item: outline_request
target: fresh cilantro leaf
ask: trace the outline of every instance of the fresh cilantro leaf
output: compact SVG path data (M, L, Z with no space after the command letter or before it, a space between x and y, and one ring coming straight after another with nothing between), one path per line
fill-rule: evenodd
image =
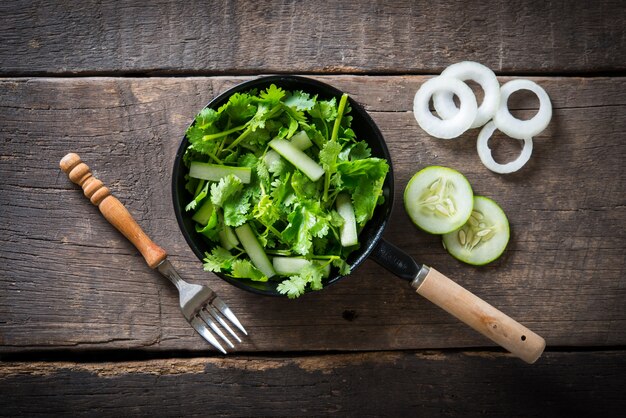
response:
M271 195L275 203L282 207L288 206L287 198L291 195L293 195L293 190L290 179L291 177L291 172L286 172L272 182L271 185L273 188Z
M322 119L326 121L326 122L330 122L337 118L337 102L335 97L328 101L318 101L312 108L308 110L309 116L310 114L313 118Z
M321 290L323 287L322 280L323 274L320 267L308 266L303 269L307 269L309 267L312 269L311 273L303 272L309 276L308 278L309 284L312 290Z
M234 93L226 104L217 111L220 112L225 111L233 122L242 122L252 117L257 111L257 107L252 102L252 96L244 93Z
M333 266L339 269L339 273L344 276L350 274L351 270L350 266L347 262L340 258L334 258L332 262Z
M267 144L271 138L270 134L268 130L264 128L259 128L248 133L244 141L240 145L246 145L250 148L255 149L259 149Z
M315 124L310 125L300 122L301 128L305 131L307 135L316 146L321 149L326 141L325 137L322 134L317 128Z
M269 195L263 195L259 201L258 201L253 210L253 216L258 220L265 226L271 226L278 220L280 216L280 212L278 207L274 203Z
M321 238L314 237L312 241L313 243L313 248L315 253L318 254L323 254L325 253L327 248L328 242L329 241L327 237Z
M271 84L265 91L261 91L259 95L263 100L274 104L279 102L286 94L284 90L278 87L274 84Z
M195 126L202 130L207 130L215 122L219 119L219 113L213 109L209 108L205 108L195 117Z
M299 124L297 120L290 116L289 117L289 126L288 131L286 137L288 139L292 137L298 128L299 126Z
M259 103L259 104L253 118L249 122L250 129L253 131L257 130L259 128L265 128L265 122L270 111L269 105L265 103Z
M315 104L316 98L317 97L311 98L309 94L302 91L295 91L288 95L284 102L286 106L292 107L298 110L302 111L306 111L312 109Z
M201 201L206 197L208 193L209 183L207 182L204 186L191 202L187 205L186 204L185 211L187 211L194 210Z
M314 215L303 206L297 203L293 211L289 214L287 218L289 222L288 226L282 232L282 238L287 242L291 244L294 251L295 252L302 255L307 255L312 247L312 236L310 230L316 223L316 219Z
M192 125L187 129L186 134L187 137L192 144L201 141L203 136L204 136L204 132L201 128L196 125Z
M191 144L187 150L205 155L214 155L218 147L219 143L215 141L208 141L203 139L206 133L204 130L195 125L188 127L186 135L189 140L190 144Z
M289 277L291 278L284 280L277 286L277 290L282 294L287 295L291 299L296 298L304 294L307 283L306 279L299 275Z
M290 298L295 298L305 293L307 284L308 286L309 284L312 290L320 290L322 287L322 279L323 275L321 267L311 264L302 268L299 274L291 276L288 280L285 280L277 286L277 289L280 293L285 294Z
M257 166L258 158L252 153L246 153L241 156L238 160L238 166L241 167L255 168L256 164Z
M259 158L256 164L256 172L259 179L262 183L267 184L270 182L270 176L269 169L264 160Z
M211 254L205 252L204 265L204 271L220 272L224 270L231 270L232 263L235 258L229 251L220 246L215 246L212 250Z
M320 162L327 173L331 174L336 171L336 166L337 158L342 149L342 147L338 142L334 141L328 141L321 150L319 154L319 158Z
M242 191L230 197L223 205L224 215L224 221L226 225L236 227L240 226L247 221L251 204L250 203L250 198L256 192L253 188L249 186Z
M291 185L293 189L297 196L301 199L306 199L311 198L318 194L320 183L311 181L306 175L299 171L294 171L292 176Z
M236 259L232 264L232 271L231 275L236 278L246 278L255 281L265 282L269 279L248 260Z
M344 147L340 154L338 160L342 161L364 159L371 157L371 151L368 145L363 141L359 141L353 145Z
M356 219L360 226L364 225L372 216L375 208L382 193L382 186L389 168L387 161L377 158L367 158L369 159L355 160L338 164L338 170L341 174L341 178L343 183L343 187L351 191L355 214Z
M224 216L225 224L229 226L236 227L240 226L247 221L247 215L250 205L249 203L245 203L241 205L238 205L234 202L229 202L224 207Z
M220 207L224 206L225 201L231 197L239 192L242 188L242 184L241 179L231 174L227 176L220 179L219 183L213 183L211 186L211 200L214 205Z

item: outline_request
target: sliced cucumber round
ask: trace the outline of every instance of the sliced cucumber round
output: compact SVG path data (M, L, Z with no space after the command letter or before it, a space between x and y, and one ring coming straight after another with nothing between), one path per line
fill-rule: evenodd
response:
M428 233L437 234L446 234L459 228L466 223L471 214L473 205L473 193L470 183L462 174L455 170L446 167L436 166L429 166L416 173L409 182L404 192L404 203L406 211L414 224Z
M510 232L508 220L504 212L497 203L490 199L482 196L475 196L471 215L467 222L456 231L443 235L443 243L448 252L457 259L463 262L474 265L483 265L491 262L500 257L507 245L510 237Z

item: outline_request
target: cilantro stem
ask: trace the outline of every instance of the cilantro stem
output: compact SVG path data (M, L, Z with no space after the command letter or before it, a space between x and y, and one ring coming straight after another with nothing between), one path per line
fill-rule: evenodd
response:
M210 157L216 162L219 164L222 164L222 160L221 160L215 155L209 151L206 151L209 156Z
M194 198L198 196L198 195L204 186L206 180L202 179L199 181L194 194Z
M330 186L330 175L329 170L325 170L324 184L323 197L323 202L326 203L327 201L329 188Z
M337 115L335 120L331 137L330 141L337 141L339 129L348 98L348 96L345 92L341 97L338 108ZM329 170L325 170L324 186L323 197L323 201L326 202L328 197L328 192L330 185L330 180L331 174Z
M267 226L267 229L270 231L279 238L282 239L282 235L277 229L272 226Z
M310 259L323 260L331 260L341 259L341 257L340 256L332 255L314 255L310 257L312 258Z
M213 134L208 134L203 136L202 139L203 141L207 141L223 137L243 129L247 126L246 125L242 125L237 127L224 131Z
M331 141L336 141L338 137L339 128L341 123L342 117L345 110L346 103L347 103L348 96L345 92L341 97L338 108L337 115L335 120L331 137Z
M238 138L237 138L229 145L224 149L224 151L228 151L229 150L238 144L249 135L252 131L252 127L248 126L245 131L240 134Z

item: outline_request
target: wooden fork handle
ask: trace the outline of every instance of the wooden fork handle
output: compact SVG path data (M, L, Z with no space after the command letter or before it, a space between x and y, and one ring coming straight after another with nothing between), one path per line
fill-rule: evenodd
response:
M67 174L72 182L81 186L86 197L90 199L91 203L98 207L105 218L137 248L144 258L150 268L155 268L167 257L167 253L148 237L125 207L100 180L94 177L89 167L81 160L80 156L74 153L69 153L60 160L60 169Z

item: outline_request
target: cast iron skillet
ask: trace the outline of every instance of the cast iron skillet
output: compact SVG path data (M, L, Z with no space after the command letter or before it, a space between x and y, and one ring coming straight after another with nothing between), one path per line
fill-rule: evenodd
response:
M372 150L372 156L383 158L389 162L390 170L383 185L384 203L377 207L372 218L359 234L360 248L352 253L347 260L353 272L369 257L399 277L410 282L417 292L526 361L533 362L540 356L545 346L545 340L536 334L461 287L434 269L419 264L402 251L381 238L391 213L394 194L394 177L390 155L381 132L369 115L360 104L349 98L353 120L352 127L358 139L366 141ZM240 84L215 97L205 106L216 109L225 103L232 94L253 89L264 89L274 84L286 90L300 90L317 95L322 99L339 98L343 93L334 87L313 79L288 75L278 75L257 78ZM184 137L176 154L173 171L172 188L175 215L185 239L198 258L202 261L205 252L210 251L212 243L196 233L190 216L184 216L184 208L191 197L185 189L185 167L182 159L189 141ZM277 282L257 282L232 278L220 273L214 273L224 280L242 289L264 295L283 296L276 290ZM330 285L345 277L334 269L324 286Z

